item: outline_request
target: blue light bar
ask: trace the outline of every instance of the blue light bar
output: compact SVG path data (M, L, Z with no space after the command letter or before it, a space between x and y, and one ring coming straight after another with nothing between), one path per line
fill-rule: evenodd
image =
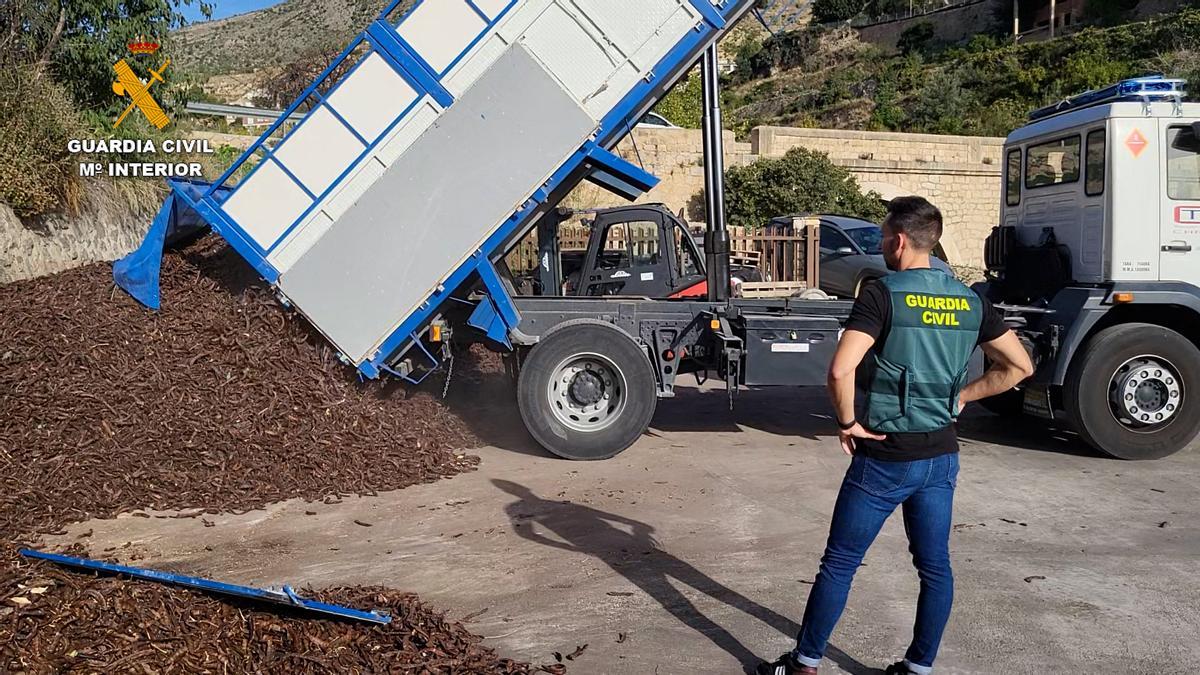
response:
M1038 109L1029 114L1029 120L1035 121L1067 112L1109 103L1130 101L1143 103L1162 102L1182 103L1186 95L1186 79L1164 78L1162 74L1126 80L1102 89L1088 91L1066 99L1056 104Z

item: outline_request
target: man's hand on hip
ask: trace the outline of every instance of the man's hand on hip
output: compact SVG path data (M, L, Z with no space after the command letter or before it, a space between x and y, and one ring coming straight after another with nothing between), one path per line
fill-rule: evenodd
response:
M839 430L839 440L844 453L849 456L853 456L856 446L856 439L866 439L880 441L885 440L887 436L873 433L864 428L861 424L856 422L853 426L848 429L843 429Z

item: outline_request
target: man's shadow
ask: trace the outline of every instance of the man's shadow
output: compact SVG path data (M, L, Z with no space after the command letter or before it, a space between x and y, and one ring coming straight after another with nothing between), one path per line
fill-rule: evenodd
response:
M704 614L682 593L670 583L673 579L751 616L789 637L794 637L801 627L795 622L726 587L685 562L664 551L654 536L655 528L645 523L578 504L543 499L524 486L506 480L492 480L496 487L518 498L504 508L515 530L522 538L565 551L590 555L600 560L645 592L681 622L700 633L736 659L750 673L762 659L725 629ZM855 675L875 674L880 671L865 666L831 645L826 656L844 670ZM546 536L536 530L543 529L557 536L559 541Z

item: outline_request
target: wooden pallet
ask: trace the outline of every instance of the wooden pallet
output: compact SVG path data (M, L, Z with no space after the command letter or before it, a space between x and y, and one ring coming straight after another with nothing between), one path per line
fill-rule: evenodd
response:
M791 297L797 293L808 288L807 283L802 281L785 281L783 282L744 282L740 284L741 296L745 298L778 298Z

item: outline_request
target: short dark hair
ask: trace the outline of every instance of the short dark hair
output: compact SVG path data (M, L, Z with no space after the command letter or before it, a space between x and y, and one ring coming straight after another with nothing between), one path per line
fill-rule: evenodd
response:
M917 196L907 196L894 198L888 204L888 215L885 222L893 232L906 234L916 248L926 251L932 250L939 241L943 233L943 218L940 210L924 198Z

